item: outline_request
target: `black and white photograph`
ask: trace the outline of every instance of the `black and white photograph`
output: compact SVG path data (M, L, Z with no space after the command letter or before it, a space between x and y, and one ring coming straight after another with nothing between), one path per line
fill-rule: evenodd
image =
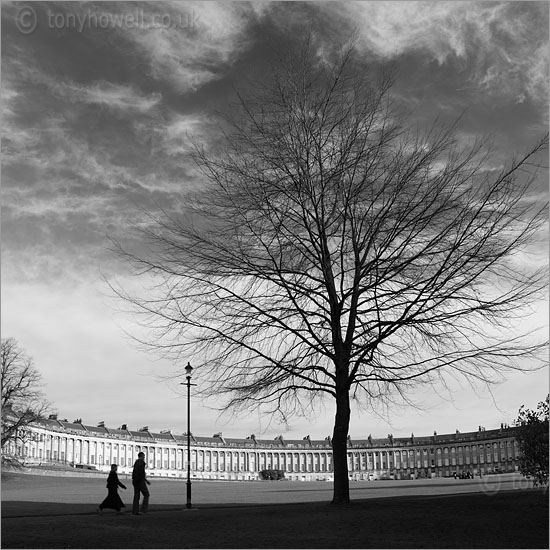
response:
M548 548L549 279L548 252L549 3L545 1L31 2L1 3L1 336L2 382L2 548Z

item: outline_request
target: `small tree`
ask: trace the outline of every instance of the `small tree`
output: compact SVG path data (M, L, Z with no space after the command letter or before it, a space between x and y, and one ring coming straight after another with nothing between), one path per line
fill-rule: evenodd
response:
M547 222L547 206L530 194L540 156L548 143L547 135L520 157L510 157L508 164L494 170L486 140L461 142L454 127L438 129L435 125L422 134L394 105L391 74L374 75L349 49L332 62L320 62L306 43L302 52L275 71L272 81L259 84L239 102L234 115L219 120L221 140L209 149L197 146L195 159L204 176L204 190L194 197L187 196L181 215L159 217L144 233L152 245L150 256L119 249L140 272L154 277L151 295L133 296L117 291L135 305L155 329L148 343L177 360L192 360L206 396L226 396L226 409L262 408L265 414L280 414L283 420L296 413L312 415L320 399L329 398L336 406L333 436L334 504L349 503L347 442L352 406L370 408L399 399L418 384L445 384L445 375L465 377L470 383L488 384L500 378L505 370L538 368L545 343L530 331L520 332L514 325L547 290L546 268L527 270L520 257Z
M14 338L1 339L0 351L1 365L1 406L2 410L1 429L1 438L2 460L12 462L16 459L8 454L10 444L24 443L27 437L26 427L33 422L47 414L50 407L41 390L42 382L42 377L34 365L32 360L19 345Z
M522 474L528 478L532 478L534 486L543 485L548 485L549 461L549 395L546 400L539 403L535 411L527 409L523 405L519 411L519 415L515 425L519 428L516 436L521 454L519 462L519 468Z

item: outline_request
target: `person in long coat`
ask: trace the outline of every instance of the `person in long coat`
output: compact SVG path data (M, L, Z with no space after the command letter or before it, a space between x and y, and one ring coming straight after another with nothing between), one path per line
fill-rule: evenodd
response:
M118 487L127 488L124 484L120 482L117 473L117 464L111 464L111 470L107 479L107 484L108 494L104 501L99 505L97 510L101 515L103 508L108 508L113 509L120 513L122 508L126 506L122 501L118 493Z

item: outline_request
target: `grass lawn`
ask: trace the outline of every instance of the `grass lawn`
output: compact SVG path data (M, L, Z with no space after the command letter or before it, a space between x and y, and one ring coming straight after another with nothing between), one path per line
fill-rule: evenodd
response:
M19 476L2 484L2 548L548 548L548 500L540 491L518 488L514 490L474 491L457 494L438 494L437 488L446 484L417 486L425 494L414 493L405 488L400 496L386 496L398 486L365 484L363 493L357 488L356 495L374 493L376 497L356 498L350 506L336 507L327 504L331 485L300 484L194 483L193 489L199 503L196 509L186 510L171 500L172 490L182 504L185 485L180 482L155 480L151 486L153 498L150 513L138 516L105 512L101 517L93 512L98 497L103 498L104 487L97 489L97 495L91 490L98 482L76 478L64 479L36 476ZM123 491L122 495L128 506L132 495ZM264 504L257 501L264 495ZM19 500L10 500L19 494Z

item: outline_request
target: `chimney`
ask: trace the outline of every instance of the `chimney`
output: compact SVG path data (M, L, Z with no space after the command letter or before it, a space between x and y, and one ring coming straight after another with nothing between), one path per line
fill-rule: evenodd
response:
M221 432L219 432L215 434L214 433L213 437L216 438L220 439L223 444L225 445L225 441L223 437L223 433Z

